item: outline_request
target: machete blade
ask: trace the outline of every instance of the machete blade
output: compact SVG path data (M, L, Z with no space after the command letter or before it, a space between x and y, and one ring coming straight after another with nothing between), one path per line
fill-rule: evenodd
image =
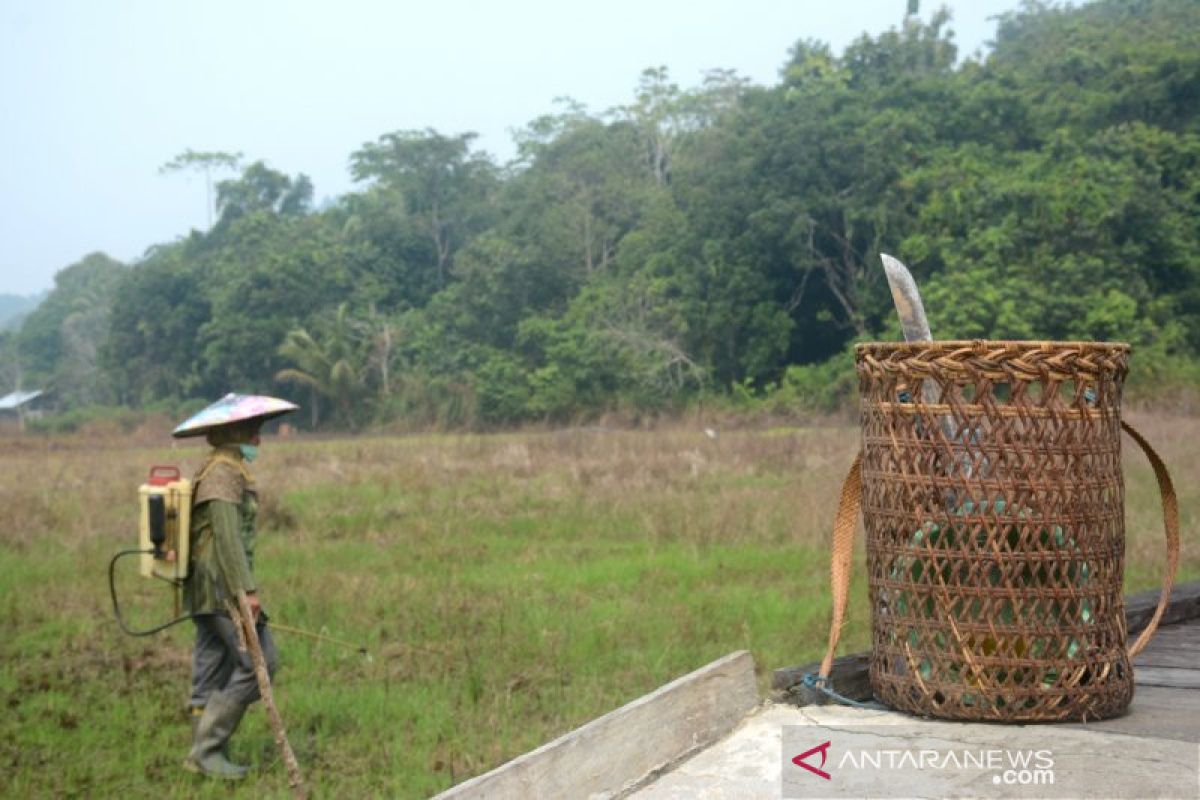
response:
M904 336L906 341L932 341L931 332L920 295L914 279L904 264L888 254L880 253L895 306L899 315Z
M906 342L925 342L932 341L931 331L920 295L914 279L904 264L890 255L881 253L881 258ZM948 415L939 414L936 420L949 446L962 440L955 429L955 424ZM929 405L938 404L940 391L934 381L928 378L922 381L920 396L922 402ZM966 477L970 478L973 471L965 454L957 457L958 467ZM988 472L985 459L982 470L984 474Z

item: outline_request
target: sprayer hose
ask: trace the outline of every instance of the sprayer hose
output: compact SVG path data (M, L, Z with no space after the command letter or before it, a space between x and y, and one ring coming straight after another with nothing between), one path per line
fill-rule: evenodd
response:
M197 615L189 614L178 617L163 624L146 630L138 631L131 629L124 620L120 611L115 584L115 567L118 560L126 556L153 553L153 549L132 549L119 552L111 559L108 570L110 591L115 619L123 632L131 636L140 637L152 635L189 619L193 619Z

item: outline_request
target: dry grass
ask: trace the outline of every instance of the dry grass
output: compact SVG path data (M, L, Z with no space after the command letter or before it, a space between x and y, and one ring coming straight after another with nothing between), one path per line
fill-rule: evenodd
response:
M812 428L722 432L714 439L691 427L642 432L592 429L495 435L269 440L256 470L263 495L259 575L267 605L278 620L369 643L375 660L281 636L286 665L279 697L302 761L325 794L421 796L475 774L732 649L750 648L764 671L817 657L828 620L827 539L839 487L857 446L857 431L840 424ZM187 631L147 639L124 638L110 621L104 569L111 552L135 544L136 489L154 462L197 467L203 448L156 446L150 430L131 443L118 437L0 438L0 628L0 696L11 711L0 729L0 788L6 794L218 793L181 775L176 767L186 736L177 711L187 679ZM1200 576L1196 550L1200 420L1146 415L1133 418L1173 470L1183 515L1184 577ZM1128 589L1155 587L1162 561L1160 512L1152 473L1127 442ZM246 789L252 795L283 793L283 783L264 724L253 720L240 739L243 754L263 765ZM120 588L143 623L162 615L162 588L129 576ZM866 645L866 622L860 610L844 638L846 650ZM866 606L862 584L853 589L860 609Z
M503 484L519 481L536 487L537 501L552 505L570 501L583 511L633 515L651 537L699 542L760 543L787 541L823 546L840 482L856 446L856 434L850 427L816 427L794 430L728 432L713 440L691 429L650 433L594 430L479 436L415 436L402 438L269 441L269 455L257 470L263 490L266 522L288 528L288 512L280 501L282 492L301 492L312 487L368 486L452 508L463 515L507 513L525 495L501 494ZM177 448L145 445L132 446L121 437L0 437L0 543L16 552L43 545L71 549L100 539L116 546L130 541L136 488L151 463L179 463L187 475L202 460L204 448L189 443ZM1200 419L1142 414L1131 419L1155 445L1172 472L1182 511L1184 542L1195 541L1197 521L1192 511L1198 495ZM1138 570L1159 560L1161 516L1152 474L1133 442L1126 441L1128 557ZM430 509L417 506L403 513L425 513ZM1188 549L1185 564L1198 565Z

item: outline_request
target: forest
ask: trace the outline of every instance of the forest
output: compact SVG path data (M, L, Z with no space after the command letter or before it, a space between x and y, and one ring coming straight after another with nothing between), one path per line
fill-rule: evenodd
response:
M703 408L819 414L853 406L852 349L857 341L901 338L878 253L890 252L908 264L919 284L936 338L1123 340L1135 345L1128 396L1144 403L1193 403L1200 391L1200 8L1195 0L1101 0L1077 7L1031 1L997 20L993 45L977 57L959 58L948 12L907 16L879 36L863 36L838 53L819 41L798 40L772 86L756 86L729 70L712 70L698 86L680 87L664 67L644 70L627 105L598 113L566 99L519 131L515 159L503 164L476 146L473 134L420 129L385 132L347 156L357 190L314 207L312 182L241 154L188 151L166 167L215 175L213 224L150 248L132 264L96 252L58 272L53 290L16 330L0 331L0 390L42 388L62 420L103 413L184 412L231 391L283 394L304 405L300 427L349 431L380 426L474 428L581 421L612 415L631 421Z

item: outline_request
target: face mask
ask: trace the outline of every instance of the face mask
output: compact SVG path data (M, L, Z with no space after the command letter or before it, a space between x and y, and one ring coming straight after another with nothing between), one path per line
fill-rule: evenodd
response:
M258 454L258 447L250 444L241 444L239 447L244 460L247 462L253 462L256 458Z

